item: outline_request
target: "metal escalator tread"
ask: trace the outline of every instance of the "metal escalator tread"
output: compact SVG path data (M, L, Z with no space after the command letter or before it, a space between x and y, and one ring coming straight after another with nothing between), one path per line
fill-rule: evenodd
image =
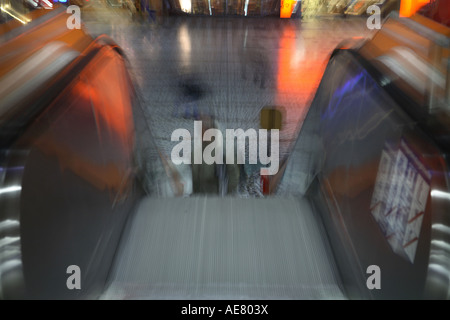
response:
M292 198L277 198L255 199L194 197L190 198L155 199L147 198L142 201L137 212L126 228L106 289L100 298L105 299L328 299L345 298L339 286L335 265L323 234L307 200Z

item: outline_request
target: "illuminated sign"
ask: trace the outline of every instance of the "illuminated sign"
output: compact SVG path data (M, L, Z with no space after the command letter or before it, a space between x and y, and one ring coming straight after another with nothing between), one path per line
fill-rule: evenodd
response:
M400 11L400 17L409 17L413 15L415 13L423 6L429 3L431 1L429 0L401 0Z
M280 9L280 18L290 18L292 14L294 8L297 1L295 0L281 0Z

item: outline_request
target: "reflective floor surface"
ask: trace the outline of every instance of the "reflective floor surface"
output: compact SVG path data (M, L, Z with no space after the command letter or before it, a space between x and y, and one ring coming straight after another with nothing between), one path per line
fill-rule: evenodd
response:
M124 50L130 62L130 69L139 90L147 119L159 149L168 157L176 142L170 141L172 132L178 128L185 128L193 132L193 119L214 118L219 129L260 129L260 111L263 107L274 106L283 111L283 125L280 135L280 159L286 156L304 118L332 50L345 39L371 36L372 31L368 29L364 18L316 20L282 19L275 17L256 18L234 17L158 17L156 21L145 21L134 19L129 11L121 9L109 9L94 3L82 16L90 32L95 35L105 33L112 37Z

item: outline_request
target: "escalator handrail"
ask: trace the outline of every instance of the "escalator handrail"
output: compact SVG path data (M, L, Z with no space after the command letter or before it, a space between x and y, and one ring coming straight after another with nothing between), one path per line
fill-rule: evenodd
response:
M340 48L334 50L330 58L330 62L335 55L339 54L344 51L350 53L355 59L368 73L372 77L379 87L385 90L385 91L407 115L411 117L424 132L435 132L437 128L450 136L450 132L449 128L439 124L438 122L434 121L435 117L434 115L430 113L414 99L398 86L395 82L390 80L372 61L366 58L357 51L353 49L338 49ZM445 152L450 154L450 143L429 134L431 140Z
M110 47L124 58L124 52L112 39L105 35L101 35L96 38L70 63L59 72L50 82L46 87L46 89L32 104L26 106L27 112L23 112L25 106L21 105L13 106L8 114L2 121L8 124L8 131L0 134L0 147L8 148L33 121L37 117L44 112L51 103L84 69L97 55L104 47ZM21 124L16 127L9 128L12 123Z

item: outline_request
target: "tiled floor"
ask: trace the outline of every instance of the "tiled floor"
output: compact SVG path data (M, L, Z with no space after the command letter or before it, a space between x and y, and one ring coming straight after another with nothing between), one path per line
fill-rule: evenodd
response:
M370 36L371 31L366 28L366 21L362 18L318 20L282 20L275 17L258 18L220 17L168 17L158 23L148 23L134 22L127 10L113 10L101 8L94 15L92 9L84 15L88 29L94 34L107 33L125 50L131 65L130 69L141 95L147 118L158 146L168 157L175 143L170 141L171 133L178 128L185 128L193 132L193 117L182 117L186 111L182 103L188 101L182 84L195 83L201 93L197 101L199 112L214 117L222 129L259 128L259 111L266 106L277 106L284 111L283 128L280 134L280 156L284 158L305 116L332 50L345 38Z

